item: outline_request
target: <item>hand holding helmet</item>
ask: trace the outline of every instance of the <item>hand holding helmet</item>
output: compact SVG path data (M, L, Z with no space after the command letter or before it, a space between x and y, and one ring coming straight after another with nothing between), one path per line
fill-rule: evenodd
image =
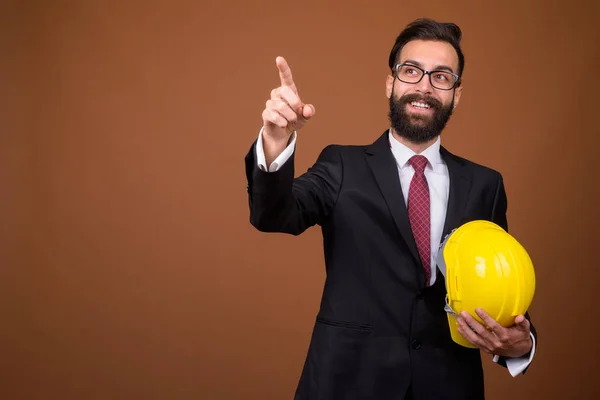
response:
M437 264L445 278L447 295L445 309L447 314L452 340L461 346L480 349L486 352L502 356L519 357L530 351L533 345L530 333L530 324L525 315L532 301L535 290L535 275L532 262L528 254L521 244L501 227L489 221L479 220L466 223L453 231L446 237L439 251Z
M456 318L459 325L457 329L459 333L473 345L487 353L501 356L514 357L520 357L529 352L532 348L533 344L530 334L530 322L522 315L516 316L514 325L507 327L503 327L482 309L476 309L477 315L482 319L489 329L485 327L464 311Z

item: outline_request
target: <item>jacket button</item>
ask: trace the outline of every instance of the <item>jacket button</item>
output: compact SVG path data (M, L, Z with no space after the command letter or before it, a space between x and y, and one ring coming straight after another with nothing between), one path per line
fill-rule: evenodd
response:
M411 347L416 350L418 350L421 346L421 342L418 340L413 340L411 343Z

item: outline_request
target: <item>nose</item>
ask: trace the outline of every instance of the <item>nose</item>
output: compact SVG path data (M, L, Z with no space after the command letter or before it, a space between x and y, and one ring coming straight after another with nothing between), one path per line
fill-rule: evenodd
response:
M433 91L433 87L432 87L430 82L429 75L428 74L424 74L421 80L415 86L417 87L414 89L418 92L427 94L431 94Z

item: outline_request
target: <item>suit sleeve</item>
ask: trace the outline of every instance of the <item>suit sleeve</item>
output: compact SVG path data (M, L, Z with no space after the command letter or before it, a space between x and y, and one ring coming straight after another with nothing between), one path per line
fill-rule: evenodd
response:
M286 233L296 235L300 234L310 227L324 222L330 215L337 199L343 177L341 157L338 146L331 145L322 150L315 163L301 176L294 178L294 152L290 157L277 171L271 172L264 171L258 168L256 156L256 142L254 142L245 158L248 196L249 202L251 224L260 231Z
M493 206L492 209L492 221L502 227L508 232L507 213L507 198L502 175L498 173L497 182ZM512 369L510 364L519 365L518 369L523 375L527 370L532 360L538 341L537 332L531 320L529 313L527 311L524 316L530 321L530 330L533 342L533 346L530 352L518 358L512 358L501 356L495 356L493 360L500 365ZM513 372L511 369L511 375Z

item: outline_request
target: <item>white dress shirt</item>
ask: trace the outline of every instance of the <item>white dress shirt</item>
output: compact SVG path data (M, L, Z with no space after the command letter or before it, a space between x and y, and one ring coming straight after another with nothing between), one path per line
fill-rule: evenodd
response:
M430 194L431 248L431 263L432 269L430 284L435 283L436 277L435 269L438 249L441 242L447 207L449 192L449 174L446 164L441 156L440 151L441 142L439 135L437 140L420 154L426 157L428 161L424 171L428 184ZM388 133L392 153L396 161L404 199L406 204L411 180L415 172L409 161L415 152L397 140L392 134L390 129ZM266 169L266 159L263 148L262 135L263 129L261 129L256 146L257 165L262 171L275 172L290 158L294 151L297 137L296 132L294 132L290 143L282 153ZM530 333L533 343L529 357L507 358L507 367L510 373L514 377L522 372L532 361L535 351L535 337ZM497 362L500 356L494 356L492 361Z
M435 269L438 249L441 242L442 235L446 214L449 192L449 175L447 167L440 154L440 137L434 143L420 154L426 157L428 161L425 168L424 173L428 184L430 196L430 215L431 231L430 236L431 248L430 263L432 270L430 281L431 285L435 283L436 277ZM390 132L389 137L391 145L391 150L397 165L405 204L407 207L408 195L411 181L413 177L415 170L409 162L410 158L416 154L415 152L397 140Z

